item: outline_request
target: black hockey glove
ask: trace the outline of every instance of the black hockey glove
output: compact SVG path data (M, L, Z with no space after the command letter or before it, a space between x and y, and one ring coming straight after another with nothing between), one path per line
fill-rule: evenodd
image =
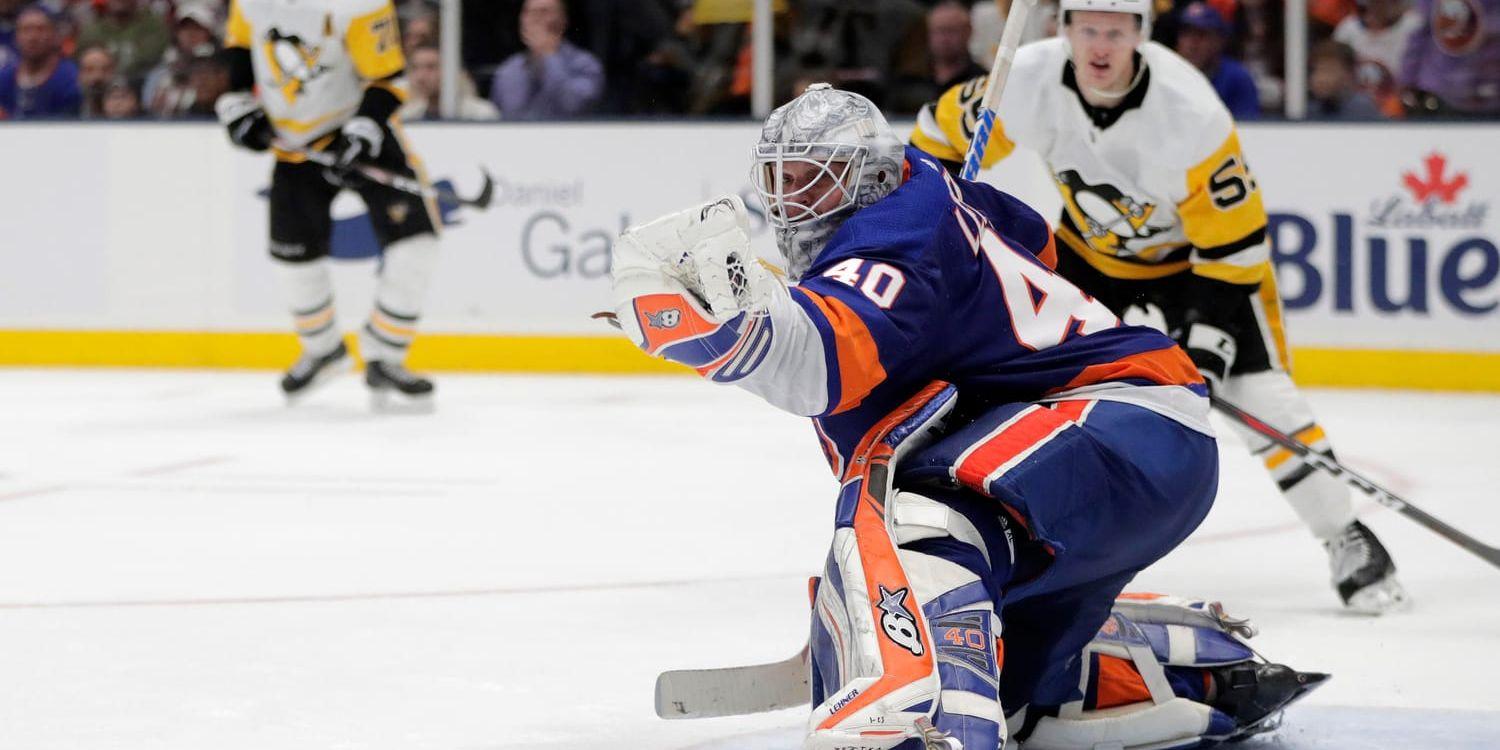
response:
M240 147L257 152L264 152L270 148L274 135L274 130L268 117L253 95L248 92L230 92L219 97L215 104L215 109L218 119L227 129L231 142Z
M379 124L367 117L357 116L345 123L331 149L337 156L337 167L342 170L349 170L357 163L370 162L380 155L384 141L384 130Z
M1209 385L1210 390L1219 390L1233 365L1237 352L1237 346L1234 339L1222 329L1202 322L1188 323L1175 337Z
M359 164L372 162L381 152L384 141L384 129L371 118L356 116L344 124L339 133L327 150L336 157L335 163L325 170L325 177L332 183L342 187L355 188L364 182L355 168Z

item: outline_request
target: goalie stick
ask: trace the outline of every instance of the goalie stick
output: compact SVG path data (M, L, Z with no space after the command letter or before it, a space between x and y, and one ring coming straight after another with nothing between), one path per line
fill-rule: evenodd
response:
M1331 456L1316 451L1289 435L1278 430L1262 420L1214 394L1211 398L1212 405L1227 417L1290 451L1311 465L1328 473L1367 495L1379 503L1401 514L1486 561L1493 566L1500 567L1500 548L1487 545L1412 505L1407 501L1344 465Z
M797 655L774 663L711 669L666 671L658 676L655 691L656 714L662 719L686 719L730 716L771 711L803 705L811 701L807 661L809 649L805 646Z

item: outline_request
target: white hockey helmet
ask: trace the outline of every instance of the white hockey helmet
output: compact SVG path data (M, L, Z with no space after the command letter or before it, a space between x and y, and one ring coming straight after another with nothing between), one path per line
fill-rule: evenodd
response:
M768 221L776 231L779 246L787 264L788 275L794 280L800 278L821 251L828 238L855 211L891 194L900 184L905 147L873 102L861 95L832 88L830 84L818 83L771 113L754 148L751 181L765 209ZM809 164L816 170L816 177L790 193L785 192L782 168L791 163ZM840 195L836 206L816 210L826 192L816 196L808 194L815 186L831 182Z
M1069 11L1087 11L1129 13L1139 17L1142 43L1149 41L1151 37L1154 0L1060 0L1058 12L1058 35L1065 35Z

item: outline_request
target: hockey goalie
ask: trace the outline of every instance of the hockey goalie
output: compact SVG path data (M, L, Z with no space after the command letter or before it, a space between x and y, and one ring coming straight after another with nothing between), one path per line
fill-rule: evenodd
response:
M840 489L835 502L835 530L824 572L813 588L810 656L811 712L805 748L995 750L1013 742L1024 748L1173 748L1209 745L1259 732L1326 676L1264 662L1242 642L1253 630L1207 602L1121 594L1134 575L1182 542L1206 516L1217 489L1218 463L1203 379L1182 349L1153 329L1128 325L1052 271L1056 256L1049 225L1033 210L997 189L953 177L932 157L904 146L869 99L819 84L771 114L754 149L753 180L786 262L786 281L751 254L746 208L730 195L626 230L615 245L612 269L617 320L645 352L695 368L704 378L745 388L784 410L809 416Z

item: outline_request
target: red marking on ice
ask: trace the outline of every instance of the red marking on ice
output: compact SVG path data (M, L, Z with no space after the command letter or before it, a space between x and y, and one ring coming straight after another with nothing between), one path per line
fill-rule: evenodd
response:
M225 456L211 456L130 471L128 475L138 477L166 475L189 469L230 462L233 457Z

